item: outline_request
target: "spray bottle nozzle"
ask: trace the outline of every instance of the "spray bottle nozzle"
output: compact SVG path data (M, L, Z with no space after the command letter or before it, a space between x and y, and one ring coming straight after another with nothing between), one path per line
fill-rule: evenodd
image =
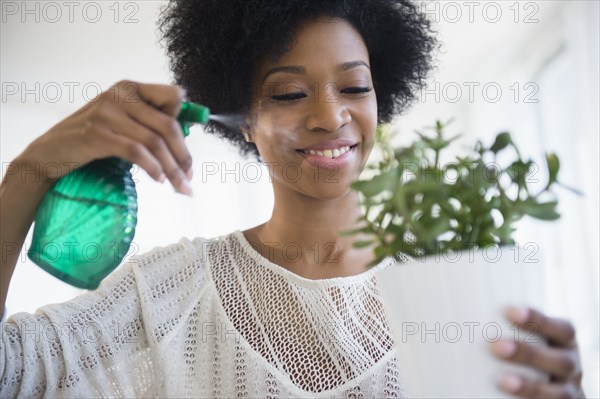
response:
M183 101L180 112L177 118L179 122L185 137L189 136L189 128L193 123L197 123L204 124L208 123L210 118L210 109L202 105L190 102Z

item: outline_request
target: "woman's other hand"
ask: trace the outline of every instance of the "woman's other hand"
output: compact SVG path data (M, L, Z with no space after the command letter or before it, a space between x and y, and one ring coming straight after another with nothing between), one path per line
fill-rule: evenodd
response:
M548 382L534 381L516 374L505 375L499 380L499 388L515 397L536 398L585 398L581 385L582 377L582 371L574 326L569 321L549 317L542 313L533 309L508 307L506 311L506 316L510 321L515 323L522 329L533 332L546 340L547 344L537 345L507 340L502 340L492 344L491 349L494 355L504 360L528 366L547 374L551 377Z

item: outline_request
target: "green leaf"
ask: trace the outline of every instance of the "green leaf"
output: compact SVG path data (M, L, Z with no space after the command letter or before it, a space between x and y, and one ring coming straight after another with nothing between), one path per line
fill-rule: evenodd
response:
M427 223L427 229L423 233L422 238L426 241L433 240L446 231L450 230L450 224L448 218L442 217L444 218L439 218L433 219Z
M439 151L449 146L450 144L461 136L460 134L456 135L452 138L446 139L441 136L434 138L428 137L418 132L417 133L421 139L428 145L431 150Z
M511 135L507 132L502 132L496 136L494 144L490 147L490 150L495 154L502 150L503 149L507 146L512 143Z
M394 190L395 187L398 180L396 170L393 169L389 171L382 173L374 177L370 180L357 181L352 183L351 187L352 187L361 192L366 196L371 197L376 195L382 192L387 189L390 190Z
M560 165L559 160L556 154L552 153L548 153L550 154L546 154L546 158L549 174L549 178L547 186L546 185L547 188L557 181L557 176L559 171Z
M519 204L518 203L518 207L523 213L528 215L537 219L550 221L558 219L561 215L556 212L557 201L552 201L544 203L536 203L534 199L530 199Z
M367 225L366 227L362 227L349 230L345 230L338 232L338 235L343 237L346 236L352 236L362 232L367 233L371 231L369 227Z
M443 182L444 176L443 171L435 167L426 167L421 170L419 174L419 178L420 182L427 184L428 183L433 183L437 185Z
M530 161L524 162L520 160L517 160L510 165L506 170L507 174L511 177L512 180L520 186L525 186L526 182L526 178L533 163L534 162Z
M391 253L390 252L389 248L380 245L374 249L374 255L375 255L377 259L382 260L387 256Z
M353 245L354 248L364 248L369 246L375 241L373 240L360 240L354 242Z
M491 231L498 236L501 242L505 242L511 239L510 238L510 237L515 229L512 226L510 221L505 221L500 227L494 230Z

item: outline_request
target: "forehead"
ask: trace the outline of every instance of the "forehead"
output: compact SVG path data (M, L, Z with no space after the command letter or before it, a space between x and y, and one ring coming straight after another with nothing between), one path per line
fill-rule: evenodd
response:
M306 66L310 73L311 67L323 66L324 67L338 65L347 61L361 60L369 64L368 50L360 34L351 24L344 20L331 18L320 18L316 20L303 23L298 29L297 34L288 51L276 60L270 60L261 64L258 69L260 76L273 67L284 65L295 65Z

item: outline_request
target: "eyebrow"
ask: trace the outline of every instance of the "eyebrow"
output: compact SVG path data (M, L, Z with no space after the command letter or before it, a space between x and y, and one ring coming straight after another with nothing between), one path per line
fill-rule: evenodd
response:
M275 67L269 70L264 76L262 81L264 82L270 75L281 72L285 73L298 74L306 74L306 69L301 66L293 66L281 66ZM369 65L365 62L361 60L351 61L345 62L336 66L336 70L341 71L346 71L360 66L364 66L369 69L370 69Z

